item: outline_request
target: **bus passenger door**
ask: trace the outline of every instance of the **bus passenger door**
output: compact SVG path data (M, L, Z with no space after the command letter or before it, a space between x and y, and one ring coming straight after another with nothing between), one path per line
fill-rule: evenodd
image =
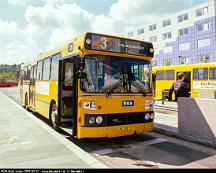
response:
M70 133L71 133L71 127L74 131L74 124L76 124L76 117L75 113L76 107L75 100L76 98L74 94L75 93L74 89L75 91L74 76L74 63L73 59L69 58L61 61L60 60L59 87L59 117L60 115L59 119L61 127L62 128Z
M191 93L191 72L182 72L185 74L185 78L184 82L188 84L189 88L190 95ZM178 79L178 75L180 72L177 73L177 77Z

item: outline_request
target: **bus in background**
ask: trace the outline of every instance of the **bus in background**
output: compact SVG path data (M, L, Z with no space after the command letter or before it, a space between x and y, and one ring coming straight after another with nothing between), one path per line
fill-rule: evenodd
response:
M15 78L0 78L0 87L13 87L18 85L17 79Z
M154 98L153 99L151 71L152 71L151 63L154 51L152 43L115 36L92 33L86 33L62 45L62 46L40 55L35 60L22 65L20 74L20 86L21 102L26 108L39 113L43 116L50 120L51 125L57 130L66 122L70 122L72 136L79 139L84 138L109 138L137 134L152 131L154 127L154 119L155 115L153 110Z
M156 76L155 83L155 98L158 99L162 99L166 98L170 89L172 85L177 79L178 74L182 72L186 75L186 79L185 80L189 85L191 97L196 98L200 98L201 92L212 91L216 91L216 63L200 63L202 64L181 65L174 66L158 67L153 67L152 74ZM173 95L173 100L174 98L174 93Z

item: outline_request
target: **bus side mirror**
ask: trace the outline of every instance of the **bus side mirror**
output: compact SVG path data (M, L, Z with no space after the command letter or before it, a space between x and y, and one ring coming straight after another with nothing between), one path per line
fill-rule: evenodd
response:
M87 74L84 72L79 72L78 75L80 79L86 79L87 78Z
M82 69L83 71L85 67L85 63L84 59L79 57L77 60L77 65L78 69L82 71Z

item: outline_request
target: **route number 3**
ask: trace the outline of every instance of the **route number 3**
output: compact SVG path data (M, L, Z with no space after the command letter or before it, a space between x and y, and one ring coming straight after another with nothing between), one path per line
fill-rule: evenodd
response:
M107 48L107 38L106 37L102 37L101 40L102 43L100 47L102 48L100 49L106 50Z

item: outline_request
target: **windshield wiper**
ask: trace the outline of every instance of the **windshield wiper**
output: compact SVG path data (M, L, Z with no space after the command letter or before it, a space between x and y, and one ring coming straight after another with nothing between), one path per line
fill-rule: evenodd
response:
M144 85L142 85L137 81L132 81L131 84L136 87L139 91L140 92L144 95L142 96L146 96L147 94L146 89L142 86Z
M106 93L107 97L108 97L118 88L120 83L123 82L123 79L120 79L113 85L112 86Z

